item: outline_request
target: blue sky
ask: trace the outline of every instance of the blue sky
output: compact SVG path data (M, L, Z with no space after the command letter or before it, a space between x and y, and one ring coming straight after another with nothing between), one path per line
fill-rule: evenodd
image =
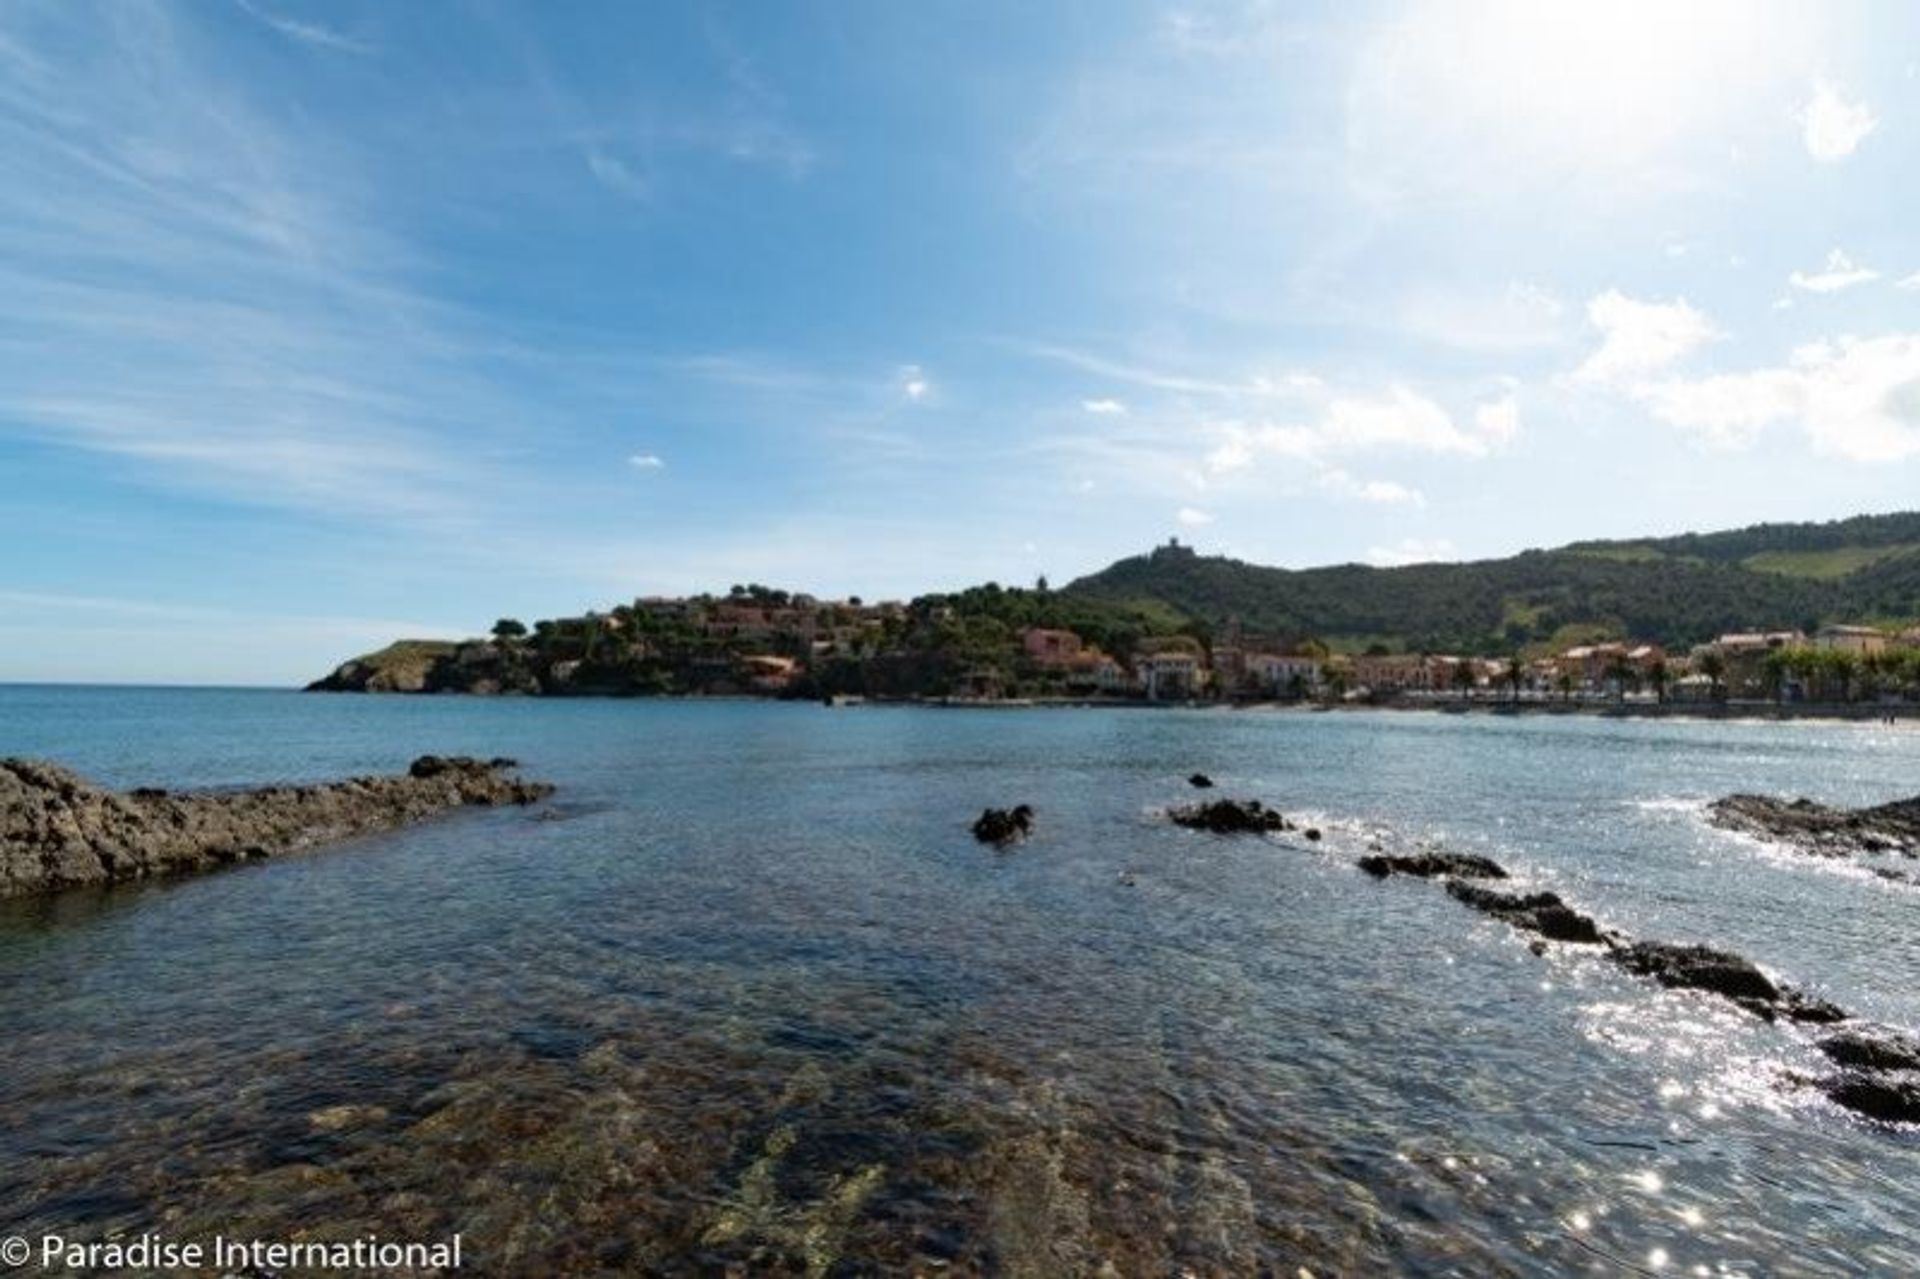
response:
M472 634L504 612L529 618L745 581L881 598L990 580L1068 579L1171 536L1262 563L1488 557L1572 540L1914 507L1920 474L1920 241L1913 233L1920 12L1901 4L1309 5L1014 4L566 5L8 0L0 26L0 678L292 683L398 634Z

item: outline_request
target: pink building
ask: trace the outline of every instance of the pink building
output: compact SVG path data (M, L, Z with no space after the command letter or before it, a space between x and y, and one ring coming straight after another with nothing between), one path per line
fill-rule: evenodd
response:
M1069 630L1030 628L1022 633L1023 648L1027 656L1044 666L1069 666L1082 652L1082 641L1077 634Z

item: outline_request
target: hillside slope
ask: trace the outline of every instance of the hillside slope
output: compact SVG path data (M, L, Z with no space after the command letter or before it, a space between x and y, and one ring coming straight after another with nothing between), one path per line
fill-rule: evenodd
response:
M1379 642L1391 648L1497 653L1599 631L1684 647L1735 628L1813 628L1824 622L1915 617L1920 605L1920 514L1898 514L1811 525L1762 525L1723 533L1623 542L1592 542L1494 560L1388 568L1345 565L1298 571L1256 566L1171 545L1124 560L1064 588L1068 594L1114 602L1161 604L1216 626L1235 618L1247 629L1286 639L1316 637L1350 650Z

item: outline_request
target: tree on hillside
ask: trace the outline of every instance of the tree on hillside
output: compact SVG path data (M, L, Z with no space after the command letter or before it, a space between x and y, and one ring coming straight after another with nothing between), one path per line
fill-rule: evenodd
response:
M504 644L509 644L527 636L529 630L521 621L511 618L500 618L492 628L491 633L494 638Z

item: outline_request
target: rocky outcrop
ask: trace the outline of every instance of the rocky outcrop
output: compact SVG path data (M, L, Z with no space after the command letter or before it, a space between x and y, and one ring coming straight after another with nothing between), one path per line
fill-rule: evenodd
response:
M1908 1036L1887 1032L1877 1033L1863 1030L1837 1033L1820 1041L1819 1046L1823 1053L1842 1066L1873 1070L1920 1070L1920 1041Z
M1174 824L1187 828L1203 830L1218 834L1277 833L1294 829L1282 814L1265 806L1258 800L1219 800L1169 810L1168 817Z
M1203 773L1195 772L1187 780L1192 787L1201 789L1212 788L1215 784L1209 776Z
M1665 987L1702 990L1721 995L1767 1021L1782 1016L1795 1022L1828 1023L1846 1020L1847 1014L1833 1004L1771 981L1757 966L1739 955L1703 946L1640 941L1612 952L1612 958L1633 973L1652 977Z
M1849 1073L1818 1082L1820 1089L1835 1103L1871 1119L1893 1123L1920 1124L1920 1079L1861 1073Z
M1885 1122L1920 1123L1920 1039L1890 1031L1857 1030L1838 1033L1821 1040L1818 1046L1828 1057L1846 1069L1840 1075L1816 1082L1822 1091L1837 1104L1869 1118Z
M1508 877L1506 870L1491 859L1477 855L1430 851L1407 855L1373 854L1360 858L1358 867L1375 878L1385 878L1396 874L1424 878L1446 877L1504 879Z
M1710 821L1722 828L1783 843L1807 854L1828 857L1893 853L1920 858L1920 797L1859 809L1833 808L1804 798L1790 801L1754 794L1737 794L1718 800L1709 806Z
M401 640L379 651L349 660L324 677L309 684L306 690L324 692L529 694L563 690L567 680L550 668L545 683L518 647L481 640L461 641Z
M1003 846L1024 839L1031 834L1033 823L1033 809L1025 803L1010 809L987 808L973 824L972 832L977 841Z
M199 871L269 857L357 835L403 826L462 805L530 804L552 793L551 786L510 777L513 760L422 756L401 776L365 776L319 785L280 785L233 792L178 793L147 787L123 793L105 789L55 764L23 759L0 759L0 897Z
M1610 940L1592 918L1569 907L1554 893L1544 892L1523 895L1501 892L1458 880L1447 883L1447 893L1473 908L1495 917L1523 931L1536 933L1549 940L1585 944L1601 944Z

